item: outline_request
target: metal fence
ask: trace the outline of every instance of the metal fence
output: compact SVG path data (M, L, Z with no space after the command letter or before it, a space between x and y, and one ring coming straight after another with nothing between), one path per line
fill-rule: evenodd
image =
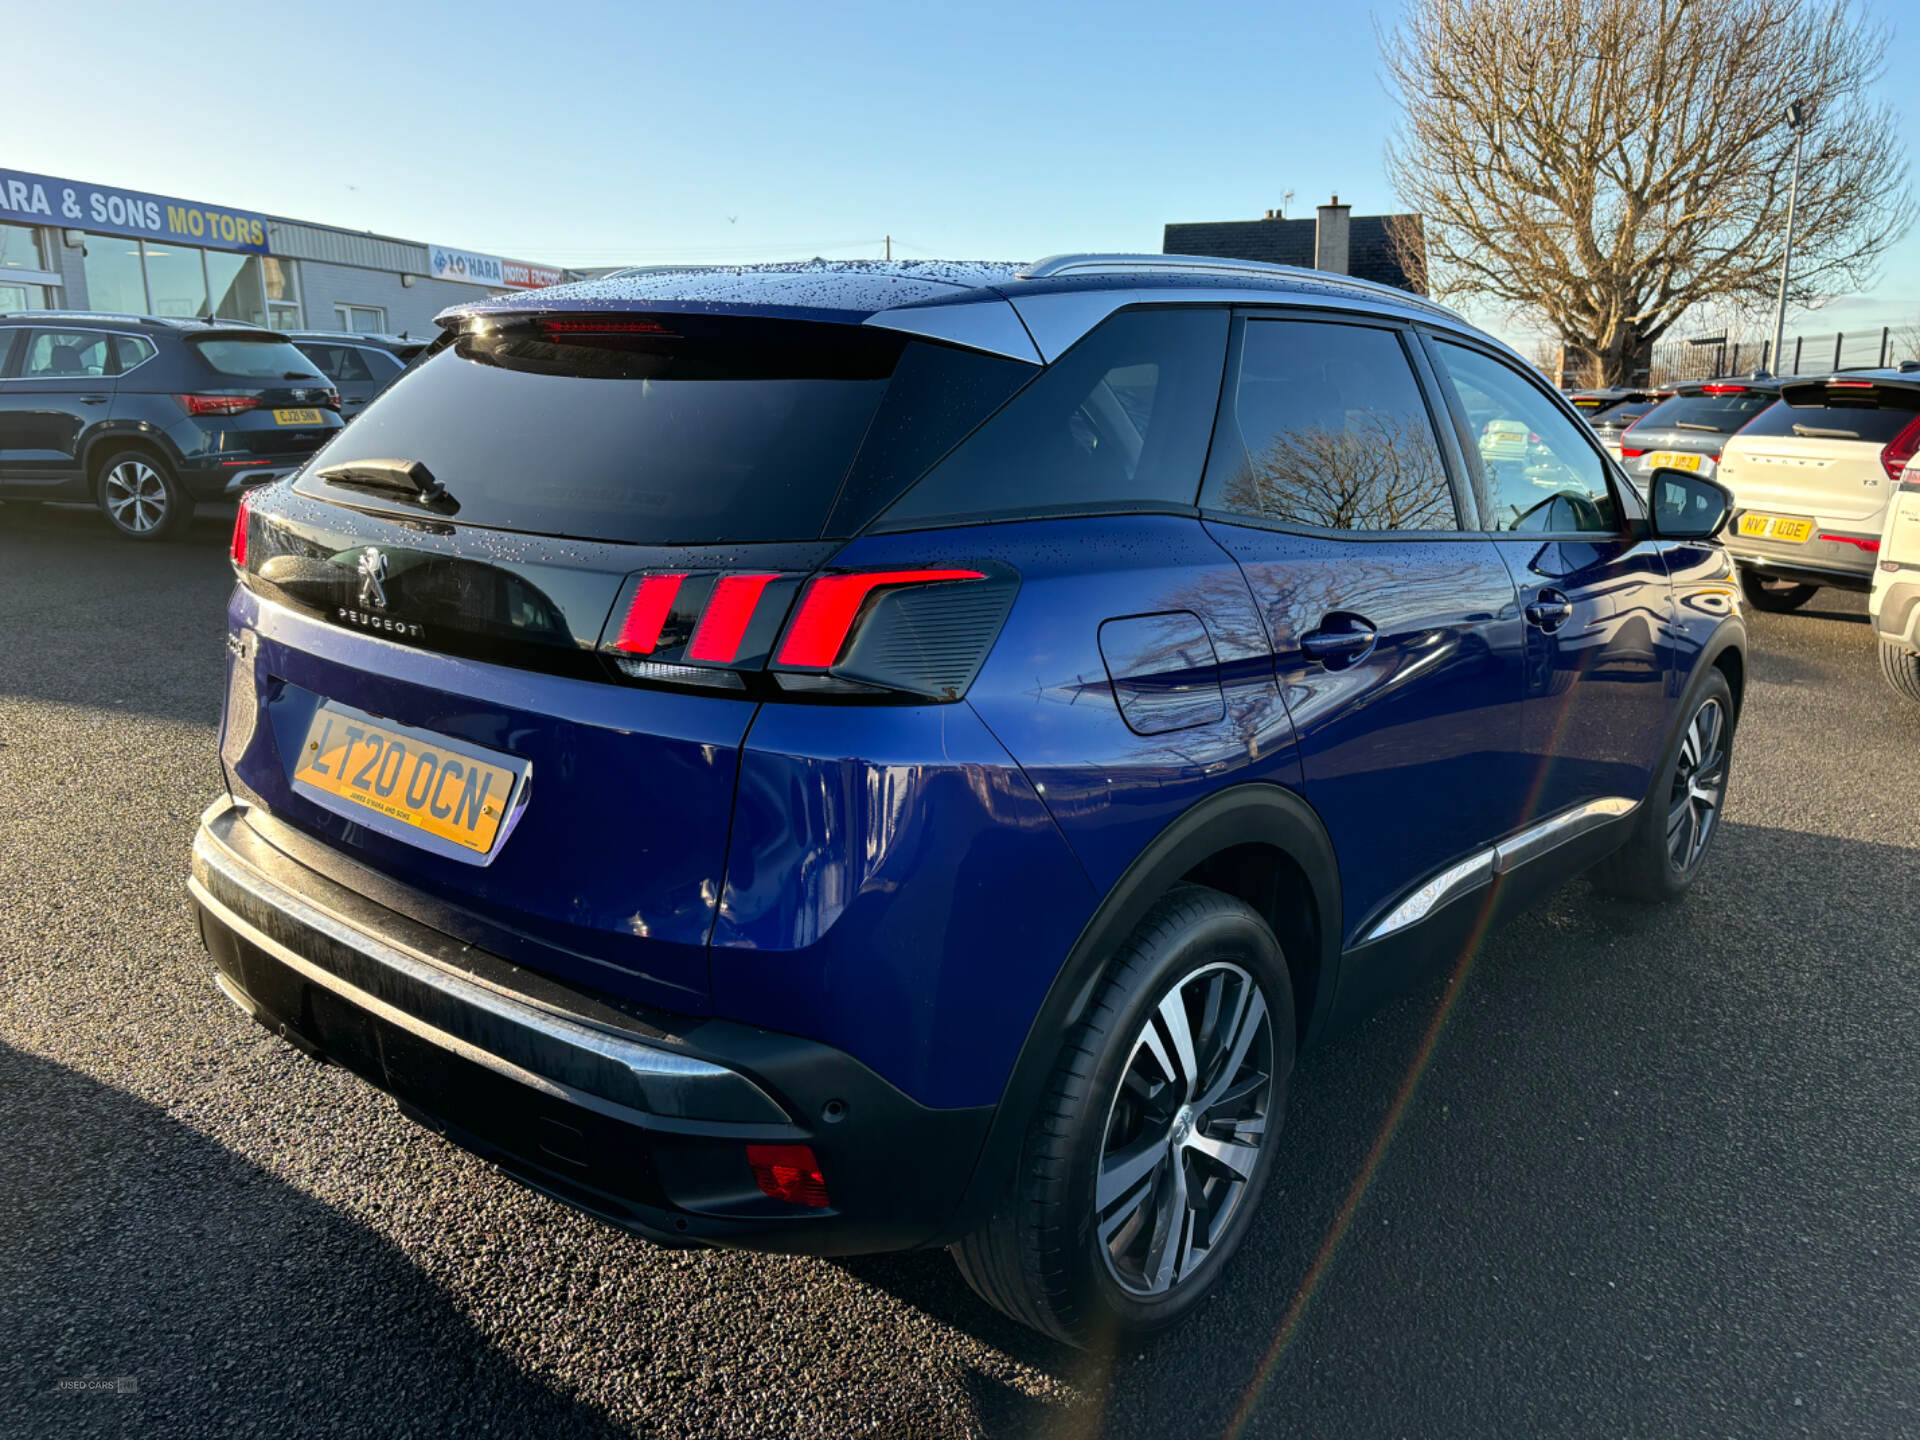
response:
M1773 363L1771 340L1749 341L1719 337L1703 340L1666 342L1653 348L1650 378L1653 384L1746 375L1758 370L1786 375L1820 374L1839 369L1885 367L1907 360L1920 360L1920 324L1786 337L1782 346L1780 366Z

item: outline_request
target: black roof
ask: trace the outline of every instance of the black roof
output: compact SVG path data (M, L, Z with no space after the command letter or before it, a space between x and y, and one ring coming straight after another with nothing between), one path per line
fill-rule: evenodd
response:
M1317 218L1304 217L1212 222L1170 223L1164 227L1163 250L1169 254L1189 254L1313 268L1315 258ZM1424 293L1407 273L1391 240L1390 226L1396 222L1409 228L1418 245L1424 250L1424 234L1419 214L1349 217L1349 274L1356 278L1416 293Z

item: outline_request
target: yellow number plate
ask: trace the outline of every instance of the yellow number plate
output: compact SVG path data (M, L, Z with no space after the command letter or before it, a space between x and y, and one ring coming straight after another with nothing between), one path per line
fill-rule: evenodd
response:
M1810 537L1813 528L1810 520L1750 513L1741 517L1737 532L1742 536L1763 537L1787 543L1802 543Z
M472 851L489 852L506 815L520 772L480 757L471 750L416 731L403 731L373 722L357 713L323 703L316 711L302 746L294 780Z
M276 409L272 412L277 425L317 425L321 423L321 411L316 408L292 408L290 409Z
M1701 457L1697 454L1669 452L1653 452L1646 457L1646 465L1649 470L1664 468L1696 472L1700 469Z

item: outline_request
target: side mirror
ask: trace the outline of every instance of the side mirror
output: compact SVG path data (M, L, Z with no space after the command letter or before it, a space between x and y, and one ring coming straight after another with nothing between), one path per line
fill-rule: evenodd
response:
M1653 533L1659 538L1677 540L1707 540L1716 535L1725 524L1733 507L1733 496L1724 486L1691 472L1669 469L1653 471L1649 481L1650 516Z

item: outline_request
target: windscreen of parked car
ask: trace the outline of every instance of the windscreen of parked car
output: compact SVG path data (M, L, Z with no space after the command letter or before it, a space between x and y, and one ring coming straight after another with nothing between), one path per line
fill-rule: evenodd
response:
M321 379L314 366L290 341L269 337L223 337L189 338L188 342L215 371L225 376L260 380Z
M324 469L355 460L405 460L423 463L458 505L459 523L539 534L655 544L691 544L817 539L869 434L920 434L926 426L892 423L883 407L897 379L927 371L925 350L967 365L963 352L923 344L879 328L818 322L623 313L471 326L452 345L397 378L321 456ZM901 384L899 391L945 412L930 428L945 434L943 449L980 422L1035 367L978 355L972 362L1017 372L1017 379L980 401L966 385ZM301 492L340 499L309 475ZM383 499L360 492L352 504L388 509Z
M1766 391L1741 390L1730 392L1677 395L1661 403L1643 415L1639 424L1642 429L1672 428L1719 434L1732 434L1742 429L1755 416L1772 404L1776 396Z
M1781 400L1764 411L1741 432L1742 439L1790 437L1864 442L1883 446L1893 441L1914 418L1914 411L1853 406L1795 406Z

